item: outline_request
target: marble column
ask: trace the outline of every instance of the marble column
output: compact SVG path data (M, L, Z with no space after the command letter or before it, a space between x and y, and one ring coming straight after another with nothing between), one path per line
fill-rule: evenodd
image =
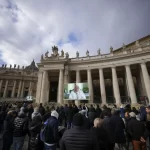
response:
M4 99L5 98L7 97L7 93L8 85L8 80L6 80L5 87L3 95Z
M116 69L115 67L112 67L112 75L113 89L114 95L116 102L117 105L121 104L121 101L119 87L118 80L117 76Z
M24 98L24 89L25 81L22 82L21 94L21 98Z
M2 88L3 80L0 80L0 98L1 96Z
M63 78L64 74L63 76L64 70L62 69L60 69L59 73L59 77L58 90L58 94L57 101L59 104L63 104Z
M19 98L21 94L21 91L22 81L20 80L18 89L17 98Z
M132 105L133 104L136 104L137 103L137 99L135 89L132 75L131 70L129 65L127 65L125 66L126 70L127 80L128 84L129 92L131 100Z
M81 70L76 70L76 83L80 83L81 82L80 71ZM80 103L80 101L79 100L75 100L75 103L78 107Z
M30 81L29 88L28 96L32 96L32 81Z
M67 67L64 71L64 83L69 83L70 81L70 74L68 69Z
M11 97L14 98L16 89L16 80L14 80L13 89L12 90Z
M106 100L106 96L105 83L104 78L103 69L101 68L100 67L99 72L100 84L100 88L101 96L102 104L106 104L107 103Z
M40 103L47 103L48 101L48 95L47 97L48 92L46 91L50 90L48 88L48 82L49 84L48 79L48 72L47 71L43 71L42 85L41 90L41 94Z
M92 79L91 70L89 68L87 71L87 76L89 89L89 100L90 98L89 103L93 103L93 84L91 83L93 83Z
M44 72L40 71L38 73L38 79L36 93L36 103L40 103L41 95L42 83L43 77L43 73Z
M143 75L144 83L147 95L147 96L149 100L149 104L150 102L150 79L148 71L145 63L142 63L141 66L142 73Z

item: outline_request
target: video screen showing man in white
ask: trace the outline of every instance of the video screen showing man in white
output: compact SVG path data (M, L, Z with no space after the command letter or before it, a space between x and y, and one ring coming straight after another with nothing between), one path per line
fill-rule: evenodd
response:
M82 99L83 100L84 99L85 101L86 97L84 93L80 88L79 90L79 86L75 84L74 87L74 88L71 92L69 96L69 99L74 99L74 100L78 99Z

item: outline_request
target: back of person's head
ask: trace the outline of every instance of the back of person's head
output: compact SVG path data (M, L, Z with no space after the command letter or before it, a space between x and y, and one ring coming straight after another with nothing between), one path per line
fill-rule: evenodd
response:
M95 118L94 123L94 127L97 128L102 126L103 122L103 120L99 118Z
M134 112L130 112L129 115L131 118L136 118L136 114Z
M120 113L118 109L112 109L111 112L112 116L113 115L119 116Z
M38 113L39 112L39 108L37 107L35 107L34 110L35 113Z
M84 125L84 118L82 114L78 113L74 115L73 120L73 125L75 126L79 126L80 127Z
M102 112L104 117L110 117L111 115L111 110L107 108L108 109L106 109Z
M40 108L42 105L42 103L40 103Z
M53 104L50 109L52 111L56 110L55 109L55 106Z
M51 116L55 117L57 120L59 116L60 115L56 112L58 111L53 110L51 113Z
M86 108L87 107L83 106L83 110L86 110Z

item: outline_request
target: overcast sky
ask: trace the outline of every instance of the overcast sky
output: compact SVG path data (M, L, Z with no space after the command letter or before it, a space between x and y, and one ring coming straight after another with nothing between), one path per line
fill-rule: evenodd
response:
M88 49L91 55L96 55L98 48L101 48L102 53L108 53L111 45L115 49L121 47L123 43L127 44L150 34L150 0L0 0L0 63L25 65L29 65L34 58L36 62L40 61L41 54L44 54L48 50L51 54L51 48L53 45L57 45L60 52L62 48L65 52L69 52L71 58L76 56L76 51L79 51L80 56L85 56L86 50Z

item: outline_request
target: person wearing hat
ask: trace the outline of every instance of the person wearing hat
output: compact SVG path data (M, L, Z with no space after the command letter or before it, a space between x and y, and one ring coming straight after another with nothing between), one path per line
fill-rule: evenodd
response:
M145 130L145 126L143 122L138 121L136 118L136 114L134 112L130 112L129 114L131 118L129 122L128 123L127 130L131 138L132 143L133 145L133 149L136 150L146 150L146 143L140 141L141 137L145 136L144 135Z
M49 119L48 118L46 122L43 123L46 124L47 124L47 128L45 136L44 148L45 146L44 150L56 150L59 137L58 134L58 121L59 113L58 115L57 111L53 110L51 113L51 115Z
M82 114L78 113L74 115L73 120L73 128L70 128L72 129L66 131L63 136L60 142L60 150L97 150L99 149L98 144L96 138L90 131L83 128L84 122L84 118Z

